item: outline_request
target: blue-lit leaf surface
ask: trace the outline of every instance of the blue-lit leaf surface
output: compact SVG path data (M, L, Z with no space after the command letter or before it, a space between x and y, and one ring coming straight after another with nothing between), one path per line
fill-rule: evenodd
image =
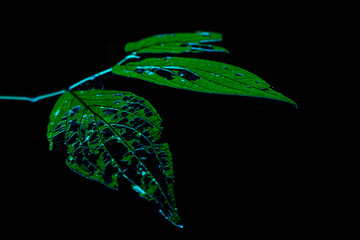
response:
M120 181L127 183L142 197L153 203L163 215L167 219L175 225L181 227L180 219L176 207L174 195L174 178L172 157L168 144L160 141L162 128L161 124L162 120L152 105L144 99L128 92L101 90L67 92L60 97L51 113L48 128L48 139L50 143L50 150L64 143L69 157L66 161L67 166L75 172L83 176L101 183L113 189L118 189Z
M129 62L122 65L118 64L113 67L112 71L116 74L128 77L136 78L157 84L166 86L176 88L200 92L231 95L235 95L266 98L276 100L287 102L296 105L296 103L279 92L275 91L268 83L256 75L246 70L229 64L213 61L201 59L178 57L164 57L162 58L146 58L140 61Z
M187 52L197 53L204 52L220 52L229 53L226 49L220 46L217 46L212 43L214 43L222 41L222 37L221 33L202 31L198 31L193 33L178 33L162 34L149 37L140 40L136 42L131 42L126 44L125 49L126 52L147 53L173 53L177 54Z

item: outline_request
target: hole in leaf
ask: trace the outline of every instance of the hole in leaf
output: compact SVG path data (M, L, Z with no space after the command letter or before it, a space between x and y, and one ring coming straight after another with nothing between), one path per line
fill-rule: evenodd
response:
M73 107L69 112L70 117L74 116L75 114L79 113L79 112L81 108L80 104L79 106Z
M103 109L104 115L104 116L109 115L113 115L117 114L118 110L116 109L109 108L104 110Z
M145 72L146 70L141 68L137 68L136 70L135 68L135 72L139 74L141 74Z
M179 69L179 76L180 76L187 80L192 81L200 79L200 77L196 74L195 74L192 72L186 69Z
M175 74L168 70L161 69L157 69L154 71L153 72L162 77L167 79L168 80L172 80L175 78L172 76L175 76Z
M212 50L215 48L212 45L208 44L203 44L191 43L187 43L185 44L181 44L180 46L184 47L191 46L191 49L194 50Z

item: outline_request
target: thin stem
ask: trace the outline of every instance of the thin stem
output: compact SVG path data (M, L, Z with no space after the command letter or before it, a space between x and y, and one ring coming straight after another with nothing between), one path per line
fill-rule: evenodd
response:
M38 96L34 97L20 96L1 96L0 94L0 100L9 100L26 101L35 102L65 93L67 91L65 90L61 90L56 92L45 94ZM70 91L74 88L85 83L85 82L93 80L98 77L112 71L112 67L111 67L93 75L86 78L68 87L68 91ZM131 54L126 56L118 63L116 64L120 65L124 63L128 60L134 58L139 59L140 57L134 54Z
M66 90L61 90L56 92L40 95L35 97L17 96L0 96L0 100L10 100L25 101L34 102L62 94L66 92ZM95 79L95 78L111 71L112 71L112 68L110 68L103 71L86 78L70 86L68 89L70 91L74 88L88 81Z
M88 81L90 81L100 76L112 71L112 68L109 68L105 70L93 75L86 78L70 86L68 89L70 91L74 88Z
M133 54L128 55L124 57L121 61L117 63L117 65L121 65L128 60L134 58L139 59L140 57L141 56L137 56L137 55L133 53Z
M0 96L0 100L16 100L23 101L36 102L40 100L48 98L62 94L66 92L66 90L62 90L55 92L41 95L36 97L32 97L18 96Z
M90 81L100 76L112 71L112 67L103 71L88 77L70 86L68 89L70 91L74 88L88 81ZM117 65L121 65L127 61L127 60L132 59L134 58L139 59L140 57L134 54L130 54L130 55L125 56L121 61L117 63Z

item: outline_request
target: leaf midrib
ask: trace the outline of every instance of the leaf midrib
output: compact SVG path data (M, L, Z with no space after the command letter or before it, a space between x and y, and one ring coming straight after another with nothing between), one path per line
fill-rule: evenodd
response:
M144 46L142 46L142 47L131 50L132 51L137 51L148 48L154 46L158 46L162 44L164 44L164 46L168 44L176 43L174 44L181 43L188 43L192 41L186 40L184 41L175 41L163 42L159 42ZM223 40L221 39L215 39L211 42L220 42ZM198 41L193 41L196 42L200 43L200 41L202 40L196 40ZM138 42L134 42L136 45L140 43ZM185 48L187 47L178 46L178 47ZM128 51L126 52L131 52L129 51Z
M271 91L266 93L273 96L274 97L260 96L256 96L241 94L231 94L225 93L223 94L232 95L237 95L253 97L269 99L291 103L292 105L292 100L291 100L281 93L276 91ZM223 85L220 83L213 81L207 77L201 76L201 77L214 84L225 87L232 90L239 91L239 90L245 93L247 92L242 90L241 89L235 88L229 86ZM199 68L192 66L191 66L190 70L188 67L181 65L181 67L186 69L190 71L192 69L209 73L213 73L211 71L204 69ZM245 86L249 84L238 81L220 73L219 75L229 80L238 84L241 84ZM156 59L156 61L154 58L154 61L147 62L146 64L156 63L160 61L161 65L163 65L163 64L160 60ZM263 92L261 89L253 86L251 86L251 88L256 90L259 92ZM200 86L205 89L209 89L211 93L215 93L211 89L204 86ZM185 88L181 86L183 85L176 82L174 83L180 86L178 88L183 89ZM132 64L126 64L125 67L128 66L136 66L138 65ZM163 66L159 68L162 68L166 66ZM203 59L198 59L201 60ZM230 66L233 67L235 66ZM187 89L190 90L192 89ZM197 90L192 90L195 91Z
M139 163L141 163L147 170L147 168L138 157L134 152L132 148L126 143L110 124L109 124L100 116L94 111L78 96L73 92L71 91L67 91L72 95L87 109L96 117L97 117L109 126L109 127L121 140L132 152L135 157L137 158ZM164 194L168 202L171 209L175 210L172 205L173 203L171 199L168 199L166 194ZM162 193L163 191L163 190L161 186L155 178L154 178L161 191ZM138 186L138 184L134 183L132 180L127 177L126 177L129 181ZM150 195L146 190L147 189L143 189L144 191ZM158 159L158 157L156 151L155 153ZM155 201L159 201L155 198L154 199ZM126 175L124 174L123 174L124 176Z

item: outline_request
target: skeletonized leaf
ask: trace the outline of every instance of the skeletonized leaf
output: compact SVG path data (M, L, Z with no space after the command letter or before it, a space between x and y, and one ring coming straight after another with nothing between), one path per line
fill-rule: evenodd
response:
M137 78L157 84L176 88L209 93L236 95L266 98L287 102L296 105L296 103L282 94L274 90L269 84L259 77L252 73L241 68L227 64L214 61L199 59L175 57L166 57L162 58L147 58L138 62L130 62L123 65L115 65L111 71L116 74L128 77Z
M118 189L120 180L126 182L142 197L153 203L166 218L175 225L181 227L180 219L176 207L173 188L174 180L172 158L168 144L159 142L162 129L160 116L149 102L142 98L128 92L100 90L67 92L60 97L52 110L48 127L48 137L51 151L56 145L65 144L68 153L67 166L75 172L90 179L95 180L113 189Z
M131 42L126 44L125 49L126 52L149 53L177 53L191 52L195 53L202 52L224 52L229 53L226 49L222 47L213 45L210 43L222 41L222 36L220 33L212 32L198 31L194 33L178 33L164 34L148 37L136 42Z

